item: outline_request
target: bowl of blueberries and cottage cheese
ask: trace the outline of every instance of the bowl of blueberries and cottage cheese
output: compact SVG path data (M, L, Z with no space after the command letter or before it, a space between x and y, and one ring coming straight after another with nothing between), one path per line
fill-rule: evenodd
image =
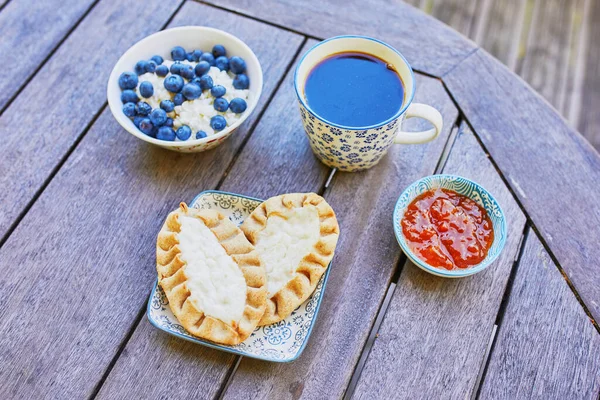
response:
M214 148L234 132L239 125L250 115L257 103L262 91L262 69L256 56L244 42L232 35L217 29L202 27L178 27L152 34L134 45L119 59L110 76L107 93L109 106L115 118L128 132L145 141L168 149L183 152L199 152Z

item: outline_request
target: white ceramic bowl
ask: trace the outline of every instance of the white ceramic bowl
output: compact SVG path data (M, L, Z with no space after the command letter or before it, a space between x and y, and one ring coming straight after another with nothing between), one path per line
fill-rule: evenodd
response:
M214 148L229 136L245 121L255 108L262 91L263 81L262 70L258 59L251 49L242 41L233 35L217 29L197 26L187 26L174 28L158 32L147 37L135 44L123 54L113 69L109 78L107 91L108 103L114 117L128 132L142 140L167 149L182 152L200 152ZM248 106L238 121L219 132L206 138L183 141L165 141L153 138L142 133L122 111L121 90L118 84L118 78L124 71L133 71L136 63L140 60L148 60L154 55L159 55L166 59L171 59L170 54L171 49L176 46L181 46L188 51L199 49L209 52L215 44L222 44L226 49L229 57L235 55L242 57L246 61L247 69L246 73L250 79Z

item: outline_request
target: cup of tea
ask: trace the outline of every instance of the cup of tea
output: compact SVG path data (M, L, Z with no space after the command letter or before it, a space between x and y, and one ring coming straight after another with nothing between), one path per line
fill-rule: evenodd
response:
M412 102L415 91L415 82L412 69L401 53L389 45L379 40L363 36L346 35L330 38L313 46L301 59L295 70L294 84L299 103L301 118L313 152L325 165L349 172L364 170L376 165L387 152L392 144L416 144L428 142L436 138L441 131L443 123L441 113L431 106ZM417 132L405 132L399 128L405 118L423 118L433 125L433 129Z

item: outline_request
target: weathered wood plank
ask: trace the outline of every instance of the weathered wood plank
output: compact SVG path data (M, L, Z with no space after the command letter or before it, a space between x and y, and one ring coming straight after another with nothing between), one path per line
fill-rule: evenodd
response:
M120 56L130 45L163 26L179 4L181 0L153 0L149 2L139 0L124 7L118 2L100 2L87 16L0 117L0 130L2 137L0 152L5 156L0 159L0 201L0 238L4 235L85 128L93 119L106 101L105 86L111 69Z
M80 1L74 0L40 1L32 0L18 0L7 4L0 13L0 54L2 54L3 62L11 72L0 74L0 109L1 111L9 100L25 82L30 75L36 71L44 60L95 1L91 0ZM1 8L4 1L0 1Z
M480 5L477 12L477 17L478 23L471 37L476 43L505 64L513 71L516 67L519 56L521 39L528 31L528 23L530 14L527 1L519 0L505 0L501 1L487 0L483 0Z
M164 216L182 200L190 200L199 192L216 186L295 54L303 40L300 36L210 7L191 2L185 4L171 25L189 25L201 20L205 24L229 31L248 43L260 59L266 79L262 98L250 121L243 124L233 136L212 152L185 155L159 149L144 143L123 130L106 109L0 250L0 366L0 398L83 398L91 394L123 341L138 322L136 317L144 307L150 289L155 280L155 240ZM203 364L174 379L180 381L206 379L206 393L217 390L222 373L218 366L230 362L231 358L224 353L196 347L179 356L185 359L202 354ZM125 350L126 360L136 359L136 355L156 356L160 363L161 353L150 355L146 347L164 343L160 350L168 355L176 353L169 336L159 334ZM157 370L144 369L145 365L141 363L128 367L127 373L137 376L138 382L126 381L116 391L132 390L132 397L139 397L140 382L157 378ZM176 371L159 371L163 377ZM123 13L120 4L114 15ZM153 4L143 2L151 10Z
M521 80L484 52L480 50L462 63L444 78L444 82L463 111L553 253L596 319L600 321L600 287L598 283L600 251L597 241L600 236L600 210L597 206L597 200L600 196L600 156L581 135L573 131L561 117L538 95Z
M579 101L578 105L574 107L570 115L571 119L578 128L596 149L600 151L600 113L597 111L600 110L600 46L597 39L600 35L600 2L591 0L590 12L586 14L586 25L584 39L585 43L582 47L581 53L585 58L581 61L583 70L583 86L581 89L581 97L577 96L578 91L575 91L574 102Z
M351 34L367 35L385 41L394 46L405 55L414 68L435 76L441 76L476 48L475 44L445 25L428 16L411 6L400 2L391 3L384 0L372 0L367 7L362 0L345 1L343 7L335 0L313 0L297 2L238 0L208 0L207 2L248 15L272 22L318 38L325 38L338 35Z
M237 359L233 355L199 346L183 340L176 339L155 329L144 318L125 347L123 355L118 361L99 393L99 398L130 397L159 398L212 398L217 393L229 370ZM314 158L308 149L308 143L302 131L299 114L295 107L289 108L294 95L290 88L293 72L290 72L254 131L235 164L247 165L248 159L258 163L250 168L234 168L228 175L220 189L238 193L246 193L253 196L264 197L288 191L290 176L306 183L302 186L296 186L295 190L316 191L322 185L327 169ZM246 31L242 37L256 36L262 43L258 50L266 50L273 39L277 37L278 43L299 44L299 37L280 30L277 34L268 29L256 27L258 22L244 20ZM304 165L303 169L294 168L286 169L272 167L285 162L294 165ZM273 49L271 62L275 62L284 55L282 49ZM264 158L263 143L279 150ZM278 80L276 75L265 71L265 76L272 76L271 86ZM294 52L286 51L286 64L290 62ZM315 42L311 41L303 47L305 52ZM270 174L260 174L263 168L269 169ZM295 152L299 148L307 148L308 152ZM210 186L203 188L213 188L217 182L213 179ZM220 169L210 163L205 168ZM290 131L289 126L296 127L295 131ZM240 24L239 20L232 23ZM197 186L193 189L198 192Z
M307 346L300 358L292 363L281 365L243 358L225 394L225 399L250 398L340 398L345 391L399 259L400 250L395 240L391 223L392 211L397 198L405 186L418 177L433 173L451 128L457 116L457 112L438 80L418 76L417 101L429 103L441 109L445 122L444 132L437 140L427 145L409 146L394 146L380 164L368 171L359 173L337 173L325 197L336 212L340 225L341 235L317 323ZM290 107L293 102L290 94Z
M364 399L381 398L431 399L438 398L468 398L476 389L478 373L486 358L486 351L509 276L517 254L525 223L525 218L516 202L468 127L463 127L459 133L443 172L463 176L478 182L490 191L498 200L506 215L509 229L506 247L498 260L486 270L469 278L459 279L445 279L428 274L408 261L402 272L393 296L355 391L355 397Z
M562 399L597 399L600 389L600 337L555 265L533 231L529 232L506 309L483 383L480 399L513 398Z
M477 23L477 8L480 0L425 0L421 2L420 7L423 11L448 25L465 36L470 37Z
M582 12L585 0L559 0L543 1L537 0L534 5L531 26L523 56L517 68L517 73L558 110L565 115L568 107L567 101L570 96L568 92L568 84L573 78L574 62L570 62L572 57L576 56L577 46L573 41L578 35L574 35L576 14Z

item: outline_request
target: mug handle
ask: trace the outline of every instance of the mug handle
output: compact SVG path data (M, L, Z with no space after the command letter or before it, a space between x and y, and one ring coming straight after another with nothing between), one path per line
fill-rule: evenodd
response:
M443 121L442 116L439 111L429 105L418 103L413 103L408 108L405 115L405 119L414 118L421 118L430 122L435 127L425 131L415 132L399 131L394 139L394 143L399 144L417 144L429 142L437 137L441 132L443 125Z

